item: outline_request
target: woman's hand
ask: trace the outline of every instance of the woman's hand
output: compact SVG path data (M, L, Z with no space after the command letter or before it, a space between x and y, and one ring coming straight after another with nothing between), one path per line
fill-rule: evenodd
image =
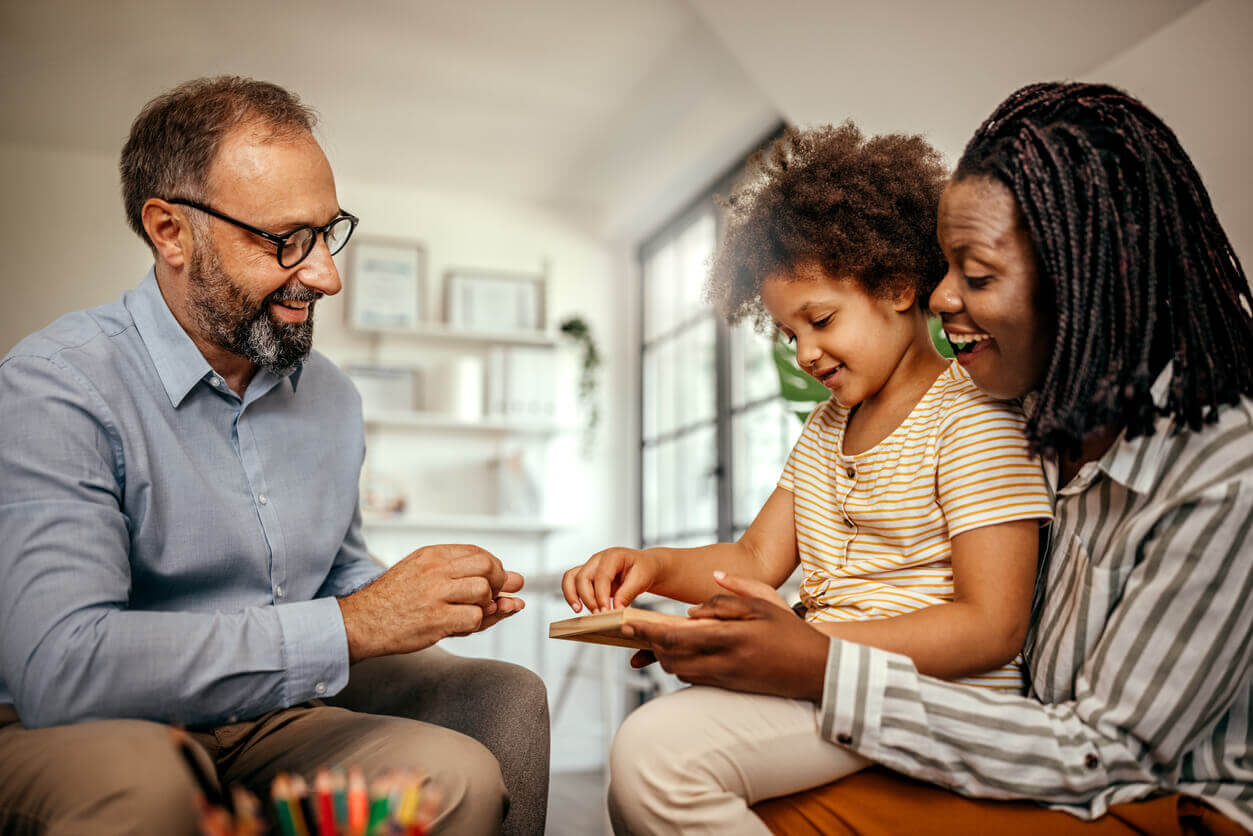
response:
M620 548L611 548L595 554L585 563L567 571L562 578L562 590L565 598L575 612L581 612L585 604L591 613L627 606L639 595L652 587L660 574L662 561L655 551Z

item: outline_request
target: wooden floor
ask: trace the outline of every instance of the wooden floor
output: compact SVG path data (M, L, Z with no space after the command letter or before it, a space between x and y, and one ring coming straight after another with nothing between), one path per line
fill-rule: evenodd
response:
M598 836L609 832L605 808L605 776L601 770L581 772L556 772L551 775L547 821L546 836Z

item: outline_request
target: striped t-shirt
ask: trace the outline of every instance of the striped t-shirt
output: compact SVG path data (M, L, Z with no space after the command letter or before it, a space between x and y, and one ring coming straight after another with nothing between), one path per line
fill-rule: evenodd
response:
M810 622L854 621L886 618L954 600L950 542L956 535L984 526L1025 519L1051 520L1049 496L1040 461L1028 454L1022 412L979 391L959 364L950 362L903 422L874 448L852 456L843 452L844 433L850 410L832 399L813 411L786 464L778 485L793 494L797 545L803 573L801 596ZM1003 668L958 680L970 684L1017 690L1023 686L1018 659Z

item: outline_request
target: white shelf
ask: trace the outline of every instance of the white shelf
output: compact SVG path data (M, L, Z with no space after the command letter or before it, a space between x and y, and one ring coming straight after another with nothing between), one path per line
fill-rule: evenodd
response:
M468 420L441 413L397 410L393 411L373 411L363 416L367 428L403 429L478 432L506 434L551 435L572 430L572 426L546 422L538 422L498 417L492 417L475 420Z
M382 328L354 332L368 335L377 334L389 337L447 341L457 341L465 343L556 346L556 338L550 333L543 331L471 331L436 322L419 322L416 330Z
M467 531L535 534L547 534L567 526L530 517L472 514L412 514L401 517L380 519L363 518L363 528L370 530L418 530L441 529Z

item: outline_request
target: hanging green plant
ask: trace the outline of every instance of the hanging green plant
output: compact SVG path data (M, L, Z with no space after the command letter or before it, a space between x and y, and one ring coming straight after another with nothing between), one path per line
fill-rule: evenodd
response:
M559 333L576 343L581 350L580 369L578 384L578 400L585 417L583 432L583 451L585 456L590 453L599 419L599 404L597 396L598 372L601 362L601 356L586 319L579 315L572 315L559 322Z

